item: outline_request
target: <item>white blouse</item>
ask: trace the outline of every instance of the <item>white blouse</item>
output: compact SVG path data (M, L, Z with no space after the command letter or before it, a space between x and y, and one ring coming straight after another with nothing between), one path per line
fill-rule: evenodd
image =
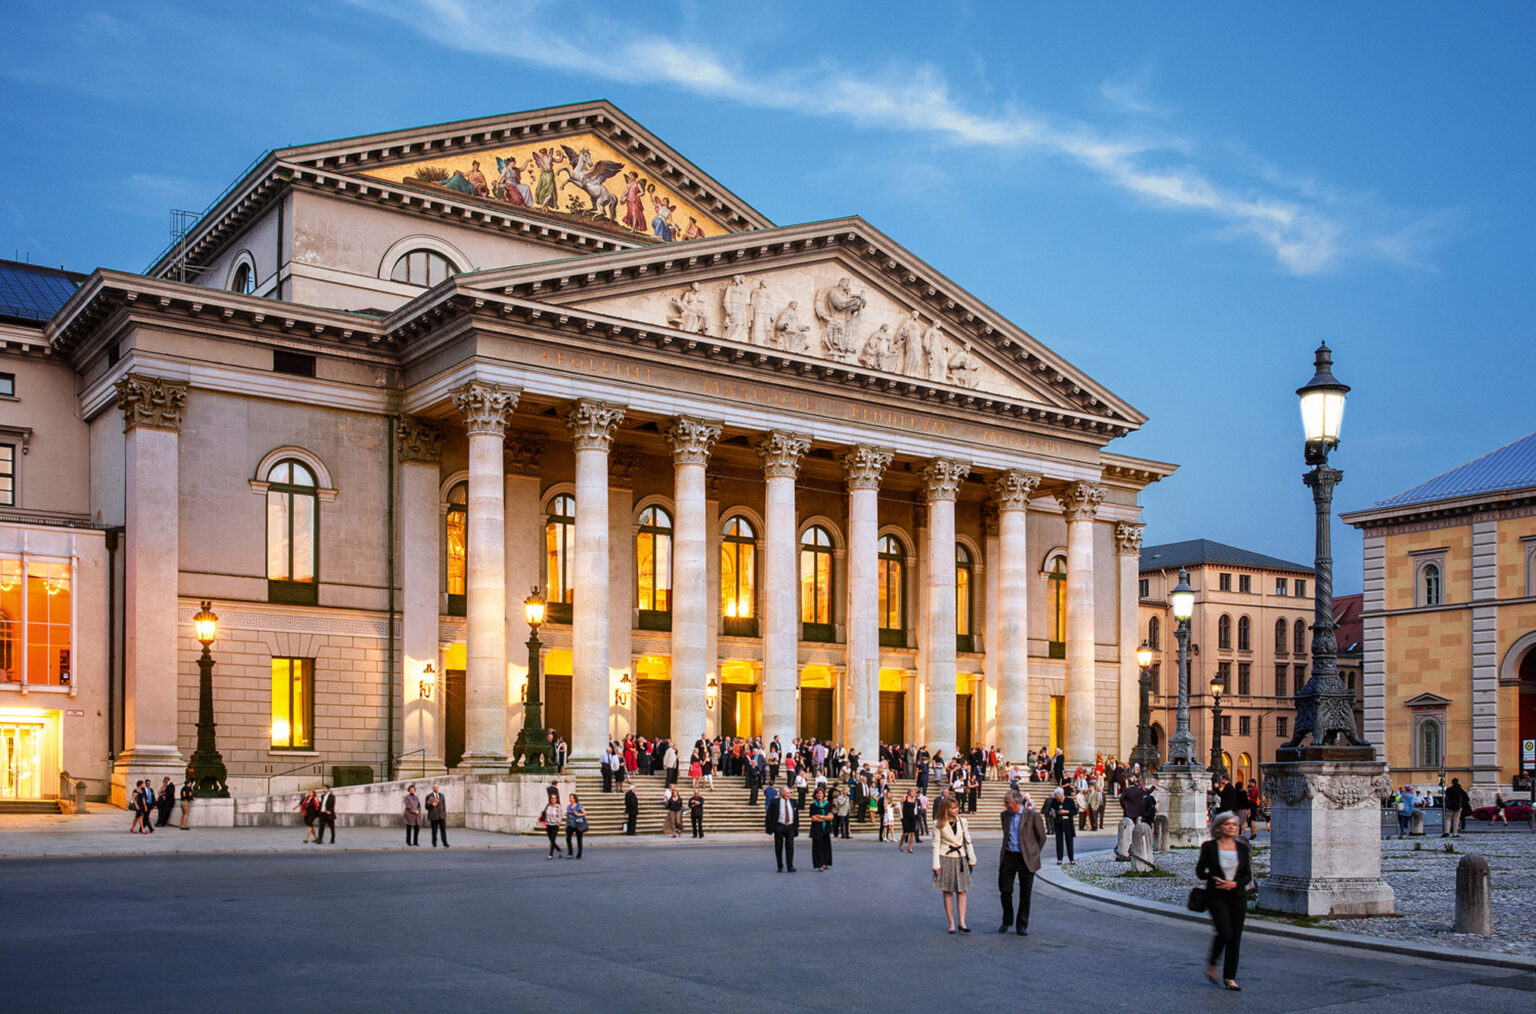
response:
M1218 848L1217 852L1223 880L1233 881L1239 865L1239 851L1235 848L1229 851Z

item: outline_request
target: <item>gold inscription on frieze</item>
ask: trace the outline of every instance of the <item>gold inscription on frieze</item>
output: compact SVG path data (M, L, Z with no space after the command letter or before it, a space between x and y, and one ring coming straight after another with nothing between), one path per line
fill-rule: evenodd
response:
M945 421L927 419L908 413L870 407L858 406L853 409L852 417L854 421L870 422L880 425L919 432L943 435L947 433L947 427Z
M760 388L753 385L736 383L728 381L710 380L703 384L702 393L732 400L766 405L804 410L810 410L812 405L810 396L803 393L773 389Z
M625 363L603 357L567 353L563 351L544 349L540 355L540 363L559 369L622 379L651 380L651 370L649 366Z
M1015 449L1055 455L1061 455L1063 448L1059 441L1041 439L1021 434L1004 432L988 429L983 432L983 442Z

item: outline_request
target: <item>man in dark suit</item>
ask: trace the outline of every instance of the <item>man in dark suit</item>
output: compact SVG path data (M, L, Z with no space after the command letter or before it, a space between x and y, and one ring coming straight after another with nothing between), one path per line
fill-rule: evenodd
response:
M1040 866L1041 850L1047 839L1043 818L1038 811L1024 805L1022 794L1017 790L1010 790L1005 797L1005 807L1001 814L1002 841L999 864L999 884L1003 916L998 932L1005 933L1012 925L1018 935L1027 935L1033 879ZM1020 891L1016 916L1014 901L1014 877L1019 879Z
M629 783L624 800L625 816L624 835L633 836L637 834L638 804L638 798L633 783Z
M430 825L432 847L437 847L440 835L443 847L450 847L446 836L446 801L438 786L434 784L431 791L426 796L423 803L426 815Z
M786 868L791 873L796 872L794 865L794 839L798 834L799 812L788 792L779 792L771 805L769 811L773 826L775 855L779 872L784 872Z
M336 808L336 802L334 794L329 787L322 786L320 808L318 812L318 822L315 843L319 845L325 832L328 828L330 832L330 842L335 844Z
M1142 814L1142 804L1146 794L1144 789L1139 785L1137 777L1133 775L1128 777L1126 786L1121 792L1119 796L1124 817L1131 819L1133 823L1140 821Z
M775 830L775 804L779 791L776 787L770 784L765 790L765 833L772 835Z
M920 756L917 762L917 766L916 781L919 793L926 795L928 787L930 774L927 760L925 756Z

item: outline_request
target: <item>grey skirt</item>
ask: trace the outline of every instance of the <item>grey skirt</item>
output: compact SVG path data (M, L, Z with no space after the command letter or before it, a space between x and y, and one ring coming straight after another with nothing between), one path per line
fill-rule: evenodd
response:
M940 871L934 878L934 888L946 892L968 892L971 888L971 872L968 864L959 856L942 856L940 862Z

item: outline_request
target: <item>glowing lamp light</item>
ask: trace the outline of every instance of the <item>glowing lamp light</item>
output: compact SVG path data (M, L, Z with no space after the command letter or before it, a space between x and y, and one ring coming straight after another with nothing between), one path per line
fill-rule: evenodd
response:
M1140 645L1136 652L1136 659L1139 668L1147 668L1151 665L1152 659L1152 652L1146 640L1144 640Z
M1219 697L1225 692L1225 685L1219 676L1211 680L1210 685L1210 691L1213 696Z
M1186 568L1179 568L1179 582L1171 591L1169 596L1174 618L1180 622L1187 622L1192 616L1195 596L1193 588L1188 584L1188 576Z
M624 672L619 681L619 686L615 691L615 704L620 707L627 707L629 700L629 693L632 682L629 672Z
M535 586L524 602L525 614L528 624L536 631L544 620L546 607L546 600Z
M216 637L218 618L211 610L211 602L206 600L201 603L200 611L193 618L194 629L196 638L206 647L210 646Z
M719 683L713 675L709 677L706 687L706 705L707 709L712 711L715 706L718 694Z
M1337 380L1331 373L1331 351L1324 342L1316 349L1315 376L1304 386L1297 389L1307 444L1330 448L1338 444L1346 396L1350 388Z
M428 662L422 673L422 677L419 682L419 695L426 700L430 700L435 686L436 670L432 664Z

